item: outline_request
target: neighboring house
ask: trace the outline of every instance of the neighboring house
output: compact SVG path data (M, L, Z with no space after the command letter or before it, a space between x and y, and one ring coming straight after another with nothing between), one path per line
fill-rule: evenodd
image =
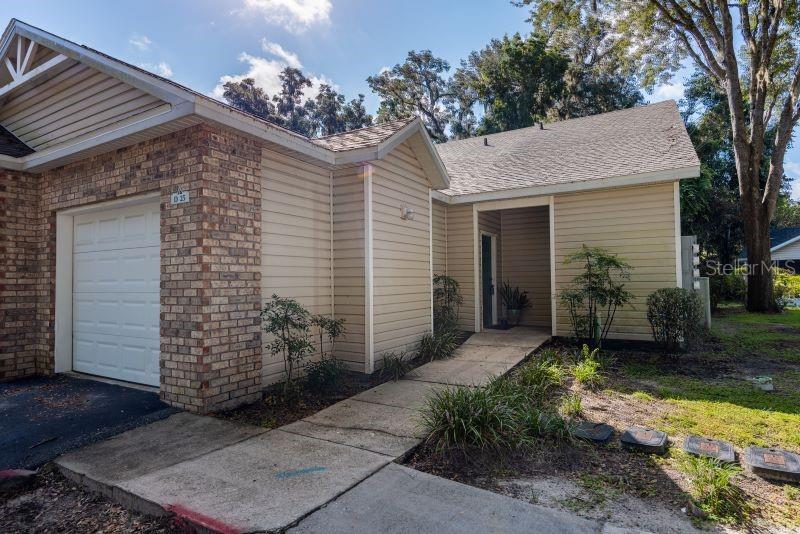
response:
M432 327L432 273L445 272L460 281L464 298L462 325L476 331L503 318L493 287L503 279L527 289L534 303L522 322L568 335L568 319L556 300L558 292L577 270L562 266L563 258L585 243L618 252L636 268L627 287L635 294L635 305L619 312L612 336L649 339L644 300L654 289L680 285L678 180L699 175L699 164L674 103L670 102L435 146L418 119L396 121L321 139L305 138L135 67L14 20L0 40L0 226L3 278L0 288L0 379L72 371L157 386L165 402L202 413L255 400L264 386L282 378L282 363L264 351L259 310L272 293L295 298L312 311L346 319L348 334L336 347L338 357L354 369L371 374L385 351L411 350Z
M792 228L773 229L770 233L770 248L772 261L777 263L780 267L791 268L800 273L800 227L790 227ZM739 257L740 262L747 262L747 252L745 249Z

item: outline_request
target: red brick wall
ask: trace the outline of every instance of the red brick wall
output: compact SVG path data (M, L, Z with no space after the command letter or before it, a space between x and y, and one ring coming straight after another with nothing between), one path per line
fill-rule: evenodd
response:
M38 330L30 356L29 341L12 332L15 358L15 369L24 361L22 373L49 373L53 368L55 269L55 215L60 210L155 191L161 192L161 397L171 404L202 413L256 399L260 392L261 342L259 313L260 305L260 168L261 148L255 141L221 128L201 125L49 171L38 177L40 190L38 239L30 246L35 255ZM190 203L173 206L169 202L169 195L178 186L189 193ZM12 312L30 320L29 302ZM20 221L20 212L36 213L22 209L5 217L13 222ZM24 187L28 201L37 194ZM31 284L16 283L12 292ZM16 181L5 179L0 183L14 185Z
M37 256L39 241L38 204L39 200L38 177L29 174L0 170L0 326L0 380L36 374L39 343L40 325L37 315L37 288L38 274Z

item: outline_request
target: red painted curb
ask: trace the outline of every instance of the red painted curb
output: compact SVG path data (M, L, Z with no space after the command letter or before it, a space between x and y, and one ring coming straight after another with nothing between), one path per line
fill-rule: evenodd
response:
M193 510L179 504L171 504L163 506L166 511L174 513L176 516L208 530L220 534L239 534L243 531L237 527L227 524L222 521Z

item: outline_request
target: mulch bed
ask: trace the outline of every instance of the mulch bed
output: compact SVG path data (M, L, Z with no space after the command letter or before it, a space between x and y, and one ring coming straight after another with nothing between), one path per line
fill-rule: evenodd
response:
M391 377L377 371L371 375L354 372L348 372L341 384L338 393L331 395L320 395L301 388L298 394L290 401L284 396L282 383L273 385L266 389L260 401L231 410L209 414L220 418L270 429L286 425L307 417L332 405L391 380ZM417 357L408 361L412 369L430 362ZM470 336L465 333L459 340L459 345L464 343Z
M0 495L0 533L82 533L86 532L103 533L119 532L140 533L160 533L191 532L177 520L170 518L154 518L131 512L115 504L100 496L87 492L62 476L51 463L41 469L32 485L27 488L9 495Z

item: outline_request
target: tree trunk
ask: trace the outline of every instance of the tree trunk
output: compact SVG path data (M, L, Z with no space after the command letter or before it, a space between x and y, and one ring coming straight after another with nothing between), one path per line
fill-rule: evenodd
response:
M747 275L747 290L746 309L751 312L774 312L778 309L774 301L769 229L769 220L766 208L762 206L760 202L756 202L754 206L743 199L743 216L748 268Z

